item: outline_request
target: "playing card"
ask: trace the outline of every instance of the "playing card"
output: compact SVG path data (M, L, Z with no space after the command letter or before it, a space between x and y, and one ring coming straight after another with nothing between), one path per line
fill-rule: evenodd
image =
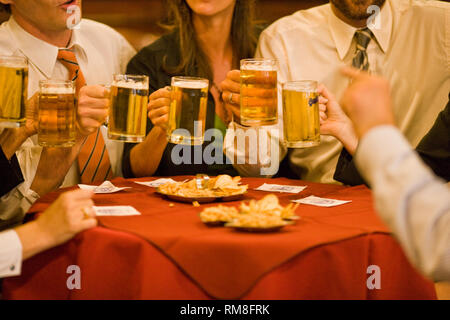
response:
M340 205L345 204L351 202L351 200L338 200L334 199L322 198L314 196L309 196L303 199L293 200L293 202L312 205L323 207L331 207Z
M124 216L141 215L141 213L131 206L94 206L94 211L95 209L96 216Z
M78 184L79 188L86 190L90 190L95 191L93 192L97 194L101 194L114 193L131 187L120 187L120 188L115 186L109 181L105 181L99 186L94 186L82 184Z
M271 192L292 193L298 193L302 191L307 187L305 186L298 186L286 185L270 184L264 183L264 184L254 190Z

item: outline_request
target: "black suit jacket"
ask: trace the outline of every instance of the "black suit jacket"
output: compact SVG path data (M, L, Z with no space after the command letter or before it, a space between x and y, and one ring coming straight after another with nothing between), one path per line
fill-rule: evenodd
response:
M22 174L16 155L14 155L9 161L3 152L2 148L0 146L0 197L4 195L10 191L15 187L24 181Z
M434 172L438 176L450 182L450 99L444 110L440 112L433 126L427 134L423 138L415 149L421 158ZM361 176L358 171L351 155L344 149L339 158L334 177L334 179L348 185L352 185L367 184Z

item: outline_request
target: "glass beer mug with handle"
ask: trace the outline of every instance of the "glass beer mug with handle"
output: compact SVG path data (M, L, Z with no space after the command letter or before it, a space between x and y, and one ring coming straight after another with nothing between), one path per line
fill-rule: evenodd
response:
M209 80L201 78L191 77L172 77L171 84L171 99L169 115L169 119L167 131L168 141L175 144L194 145L199 145L203 144L203 139L205 128L207 105L208 96Z
M319 96L317 90L318 83L315 81L291 81L283 84L283 89L282 93L283 99L283 117L284 137L287 147L294 148L303 148L316 146L320 144L320 129L319 106Z
M147 76L135 75L114 75L113 81L110 87L110 103L108 123L108 138L126 142L138 143L143 141L146 135L147 115L147 111L149 91L149 79Z
M25 125L28 82L28 63L27 58L10 56L0 56L0 127L17 127Z
M240 67L240 78L241 82L240 95L240 100L241 124L249 126L275 125L278 121L277 96L277 75L276 60L266 59L242 59Z
M75 144L76 134L76 109L75 84L73 81L43 80L39 82L39 100L38 123L38 142L40 146L51 147L70 147Z

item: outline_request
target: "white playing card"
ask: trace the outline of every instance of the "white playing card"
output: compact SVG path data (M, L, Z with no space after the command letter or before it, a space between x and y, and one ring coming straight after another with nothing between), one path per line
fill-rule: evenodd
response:
M351 200L338 200L334 199L322 198L314 196L309 196L303 199L293 200L293 202L312 205L323 207L331 207L340 205L345 204L351 202Z
M302 191L307 187L305 186L296 186L286 185L270 184L264 183L264 184L255 189L255 190L271 192L292 193L298 193Z
M94 211L95 209L96 216L124 216L141 215L141 213L131 206L94 206Z
M135 183L143 185L150 187L158 187L162 185L167 183L171 183L175 182L173 179L169 178L161 178L153 181L143 182L141 182L135 181Z
M94 186L82 184L78 184L79 188L85 190L90 190L95 191L93 192L97 194L101 194L114 193L131 187L120 187L120 188L115 186L109 181L105 181L99 186Z

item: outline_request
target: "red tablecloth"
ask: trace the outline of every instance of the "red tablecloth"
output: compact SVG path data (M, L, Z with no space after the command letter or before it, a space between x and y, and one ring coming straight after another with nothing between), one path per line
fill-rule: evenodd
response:
M286 227L282 232L271 234L243 234L224 228L208 228L199 221L198 214L204 206L196 208L189 204L177 203L172 207L150 188L121 179L113 181L116 185L133 187L121 193L95 196L95 205L133 205L143 215L131 217L103 217L99 219L102 226L83 233L67 244L51 250L25 262L22 276L4 281L4 298L33 299L84 299L101 298L124 299L197 299L212 298L278 299L351 298L417 299L435 298L434 285L422 277L410 266L397 243L387 234L387 230L373 212L370 191L364 187L347 188L339 186L317 184L285 179L243 179L251 188L246 198L260 198L268 193L251 190L264 182L283 184L309 185L301 194L279 194L282 204L311 194L353 201L349 204L331 208L324 208L302 205L296 211L303 219L294 226ZM80 266L82 273L82 290L67 290L67 267L74 264ZM375 264L381 269L381 290L367 289L367 266ZM41 211L57 197L55 193L45 197L33 207L32 211Z

